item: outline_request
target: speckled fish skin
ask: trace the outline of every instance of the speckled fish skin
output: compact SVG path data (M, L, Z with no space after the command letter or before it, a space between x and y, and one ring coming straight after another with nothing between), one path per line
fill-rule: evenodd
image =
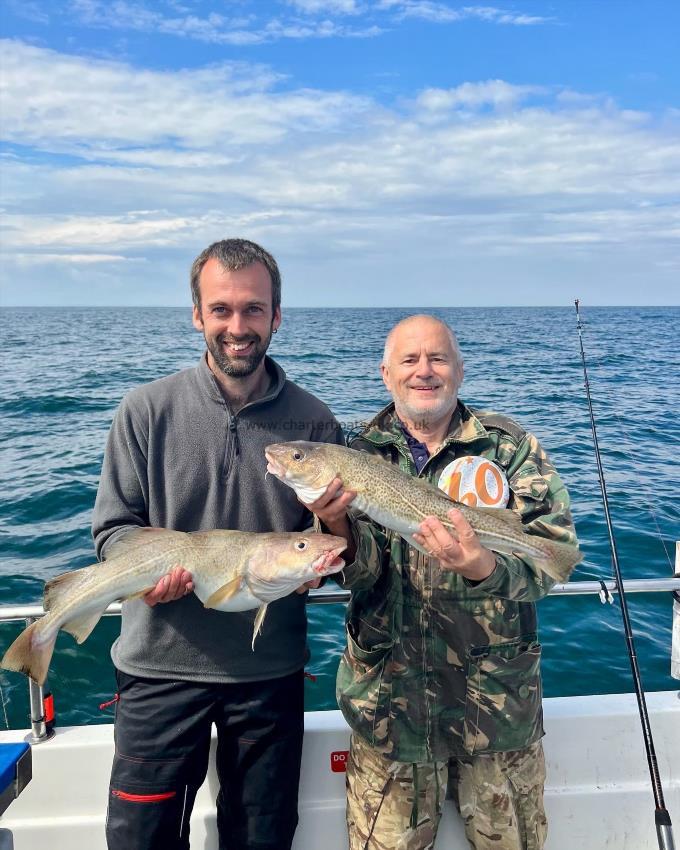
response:
M336 476L342 479L344 487L358 494L351 506L377 522L405 537L415 548L419 548L412 538L425 516L437 516L455 538L456 532L447 514L453 508L458 508L477 534L482 545L493 551L505 554L525 554L535 559L545 573L556 581L565 581L575 565L581 561L582 555L576 546L526 533L515 511L493 508L474 508L452 500L434 485L409 475L377 456L336 445L297 441L269 445L265 451L269 462L268 470L294 489L301 499L309 503L319 496Z
M45 584L44 607L48 613L21 633L2 658L2 668L25 673L41 685L45 680L58 631L64 628L81 643L88 637L108 605L116 600L135 598L152 589L161 578L179 564L192 573L195 593L207 607L223 611L241 611L258 608L262 609L256 624L256 634L268 603L287 595L308 581L340 570L345 565L339 555L347 545L343 538L311 532L287 533L261 533L219 530L188 533L156 528L140 528L131 532L109 547L109 556L105 562L62 574Z

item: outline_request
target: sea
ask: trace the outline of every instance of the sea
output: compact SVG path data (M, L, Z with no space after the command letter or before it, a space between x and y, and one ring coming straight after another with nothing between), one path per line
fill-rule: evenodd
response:
M204 349L203 339L192 327L190 308L133 307L7 308L0 310L2 378L0 400L0 606L40 601L44 582L57 574L95 562L90 525L106 436L118 403L129 389L197 363ZM680 537L680 371L680 307L589 308L581 307L590 386L618 553L624 579L672 576L676 542ZM585 557L573 575L573 581L612 577L611 557L592 440L573 305L557 308L501 307L427 310L450 323L458 335L466 364L461 398L469 404L509 414L537 435L570 490L577 531ZM325 401L348 430L371 418L389 400L378 371L383 341L391 326L416 309L284 309L283 324L269 351L292 379ZM538 603L545 696L616 693L633 690L619 601L606 605L595 595L550 597ZM49 679L59 725L112 722L113 707L99 707L112 698L116 687L108 649L119 631L118 617L106 617L81 647L63 632L59 637ZM629 605L643 684L648 691L679 689L670 675L672 601L670 593L629 595ZM308 605L310 657L306 685L306 709L334 709L334 679L343 643L344 605ZM28 726L28 695L25 676L0 671L0 729ZM20 623L0 623L0 653L22 628Z

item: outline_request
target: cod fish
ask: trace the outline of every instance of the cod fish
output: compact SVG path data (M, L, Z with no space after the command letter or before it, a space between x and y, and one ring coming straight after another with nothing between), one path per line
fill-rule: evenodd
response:
M429 555L412 537L424 518L431 515L437 516L455 538L457 533L446 513L454 507L460 510L486 548L502 554L525 554L536 560L541 569L556 581L565 581L571 570L583 558L578 547L564 542L547 539L527 532L518 513L510 509L468 506L452 500L437 487L421 479L416 479L380 457L334 444L295 441L269 445L265 450L269 471L292 488L303 502L309 503L320 497L334 477L342 479L345 488L358 493L351 506L387 528L400 534L415 548Z
M39 684L44 684L59 629L69 632L80 644L88 637L111 601L139 598L154 587L159 579L177 565L181 565L192 573L195 593L206 607L222 611L240 611L259 608L254 624L253 644L263 622L268 603L287 595L306 582L341 570L345 563L338 555L347 547L344 538L318 533L260 533L220 530L187 533L157 528L140 528L129 533L108 547L105 562L58 575L44 586L44 604L47 614L25 629L7 650L1 662L3 668L25 673Z

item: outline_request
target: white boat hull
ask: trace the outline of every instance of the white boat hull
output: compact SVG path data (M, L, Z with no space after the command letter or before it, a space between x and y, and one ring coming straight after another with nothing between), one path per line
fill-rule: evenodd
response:
M545 699L547 777L546 804L550 824L546 850L657 850L653 801L635 697L628 694ZM112 725L62 728L53 740L33 748L33 779L0 821L0 850L105 850L104 827L112 749ZM337 768L348 745L348 730L339 712L307 712L300 801L300 820L294 850L347 850L344 820L344 773L331 770L333 752ZM680 833L680 692L665 692L646 695L667 805L678 837ZM214 801L217 793L217 776L212 768L197 798L191 824L192 848L217 848ZM448 801L437 843L438 850L468 850L459 817ZM22 740L26 732L1 732L0 741Z

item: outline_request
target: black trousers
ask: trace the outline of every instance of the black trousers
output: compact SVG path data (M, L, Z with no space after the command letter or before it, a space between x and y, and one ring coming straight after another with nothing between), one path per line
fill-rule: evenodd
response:
M303 731L303 671L274 680L229 684L211 684L132 677L117 670L119 693L114 731L115 752L110 785L106 830L108 850L189 850L189 821L196 793L206 776L212 723L218 728L217 766L220 788L217 800L217 819L220 850L289 850L297 824L297 803Z

